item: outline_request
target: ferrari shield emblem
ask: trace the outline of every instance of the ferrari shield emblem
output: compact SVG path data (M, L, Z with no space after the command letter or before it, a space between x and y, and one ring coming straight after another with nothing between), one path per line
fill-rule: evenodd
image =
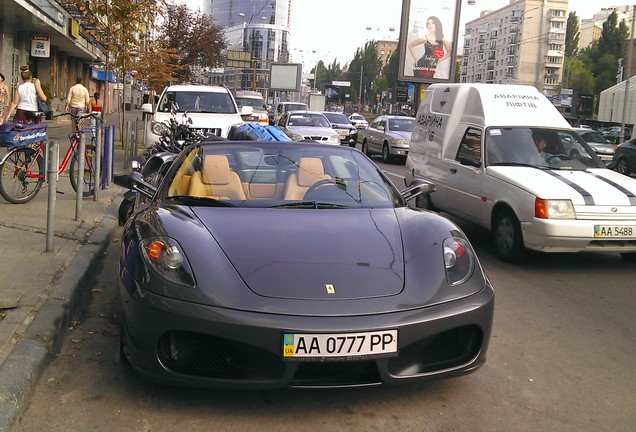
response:
M333 285L331 284L325 284L326 292L329 294L335 294L335 289Z

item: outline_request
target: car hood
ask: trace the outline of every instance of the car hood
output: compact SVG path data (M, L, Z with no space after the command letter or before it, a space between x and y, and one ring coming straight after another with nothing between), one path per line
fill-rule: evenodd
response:
M553 170L545 170L528 167L497 166L487 168L487 174L525 190L540 198L547 199L570 199L574 205L615 206L636 206L636 180L607 169L589 169L585 171Z
M333 128L325 127L315 127L293 126L288 126L287 128L290 132L305 136L325 136L325 137L337 135L337 132Z
M616 146L608 143L601 143L589 142L587 143L595 152L605 154L611 154L615 153Z
M243 123L239 113L228 114L210 113L187 112L187 116L193 121L188 127L197 129L212 128L221 128L224 132L231 126L236 124ZM154 117L154 121L168 122L171 117L171 113L163 113L157 112ZM177 113L177 119L180 119L181 113Z
M400 293L404 287L404 264L403 247L395 212L391 210L381 211L288 209L266 210L262 212L258 209L229 209L223 212L213 208L196 208L195 213L212 235L249 289L260 296L291 299L355 299L388 296Z
M387 133L387 134L391 136L395 139L403 139L409 141L411 140L411 132L397 131L391 131Z

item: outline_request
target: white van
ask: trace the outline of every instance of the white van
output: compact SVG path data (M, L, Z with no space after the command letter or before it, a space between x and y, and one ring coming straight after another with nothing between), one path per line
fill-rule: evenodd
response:
M417 114L406 164L407 184L417 177L436 183L437 189L430 196L417 202L418 206L443 211L491 230L498 256L503 260L518 261L524 256L526 248L546 252L600 251L621 253L625 259L636 261L636 180L609 170L592 149L574 131L550 101L533 86L482 84L432 84L426 91Z

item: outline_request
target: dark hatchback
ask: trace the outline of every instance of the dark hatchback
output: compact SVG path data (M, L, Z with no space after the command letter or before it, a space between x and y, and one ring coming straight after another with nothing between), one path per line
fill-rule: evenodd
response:
M341 113L333 112L323 112L333 127L340 134L341 144L345 144L351 147L356 147L358 136L358 130L351 122L347 116Z

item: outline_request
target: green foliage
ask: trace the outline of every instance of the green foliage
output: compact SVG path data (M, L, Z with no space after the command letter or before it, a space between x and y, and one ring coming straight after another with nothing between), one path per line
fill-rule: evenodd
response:
M565 53L566 57L571 57L575 55L578 50L580 35L578 18L575 12L570 12L568 17L567 24L566 36L565 45Z

